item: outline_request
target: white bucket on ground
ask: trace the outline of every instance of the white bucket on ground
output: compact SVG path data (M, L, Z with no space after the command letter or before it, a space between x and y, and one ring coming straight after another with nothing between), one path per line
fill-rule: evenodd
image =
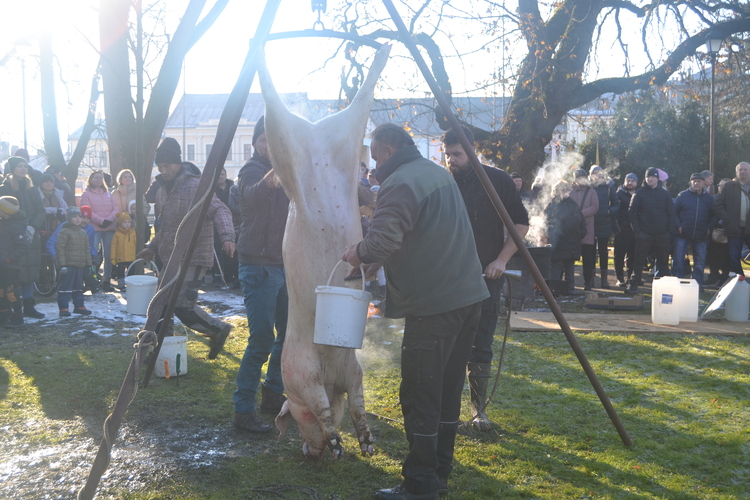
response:
M678 304L680 312L679 317L679 321L692 322L697 322L698 318L699 301L700 287L694 279L679 279L679 285Z
M155 366L155 373L157 377L165 378L167 373L166 366L168 364L169 376L172 377L178 376L177 371L178 362L177 357L179 357L180 376L187 374L187 336L169 336L164 338Z
M680 318L679 296L680 290L679 279L674 277L666 277L655 279L652 284L652 323L656 324L673 325L679 324Z
M158 276L141 275L127 276L130 270L134 264L143 259L138 259L129 266L126 272L125 282L126 288L126 297L127 303L126 310L129 314L142 315L146 315L149 303L157 291L158 285Z
M331 280L337 267L344 261L340 261L333 269L326 286L318 286L315 291L317 296L314 335L314 343L333 346L358 349L362 347L369 304L372 298L371 294L364 290L364 278L362 290L340 287L330 286ZM364 270L361 265L362 276L364 277Z

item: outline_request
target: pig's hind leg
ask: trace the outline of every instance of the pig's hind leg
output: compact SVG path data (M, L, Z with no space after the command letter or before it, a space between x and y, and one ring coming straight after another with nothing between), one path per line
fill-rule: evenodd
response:
M350 416L357 433L360 449L363 456L374 454L374 444L375 440L369 428L364 402L363 387L363 376L361 367L355 355L353 350L348 365L347 382L347 390L349 410Z

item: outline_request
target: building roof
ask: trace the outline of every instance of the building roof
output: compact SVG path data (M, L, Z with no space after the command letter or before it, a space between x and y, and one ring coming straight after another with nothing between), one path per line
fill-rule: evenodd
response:
M408 125L416 135L436 136L442 133L435 120L434 109L437 103L433 97L408 99L375 99L370 114L371 122L376 125L385 122L390 122ZM229 94L185 94L181 99L168 118L165 128L186 128L215 125L220 118ZM494 130L499 127L504 110L510 102L510 98L453 97L453 106L460 119L486 130ZM293 112L312 122L317 121L340 110L345 105L341 101L309 99L306 93L281 93L280 97L287 107ZM250 93L242 113L241 120L253 125L264 112L264 104L261 93Z

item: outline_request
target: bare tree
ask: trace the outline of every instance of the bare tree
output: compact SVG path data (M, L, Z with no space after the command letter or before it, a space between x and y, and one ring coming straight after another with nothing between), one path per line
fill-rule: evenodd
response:
M450 99L453 92L450 76L441 67L448 47L451 57L464 58L468 53L458 51L452 41L460 31L474 35L483 34L482 40L471 51L504 49L520 38L523 42L524 54L517 54L518 65L514 75L501 83L513 83L512 99L501 126L493 131L473 128L483 156L502 168L510 168L530 179L545 159L544 149L553 137L553 132L568 112L608 93L622 93L662 85L703 45L708 31L724 38L750 31L750 10L746 2L713 0L690 2L679 0L563 0L550 4L532 0L519 0L510 7L507 2L481 1L449 2L445 0L424 0L418 4L401 0L399 9L410 25L411 33L427 52L437 79ZM338 25L347 31L376 39L398 39L377 0L361 1L349 0L333 14ZM636 75L630 75L629 63L633 49L626 44L623 26L639 24L642 43L641 52L649 62L644 71ZM586 80L595 72L596 54L603 50L610 59L615 52L623 57L625 64L624 76ZM616 49L601 46L604 32L614 33ZM488 82L499 79L497 69L490 66ZM436 117L442 129L448 128L436 107ZM499 29L504 22L512 26L511 30Z

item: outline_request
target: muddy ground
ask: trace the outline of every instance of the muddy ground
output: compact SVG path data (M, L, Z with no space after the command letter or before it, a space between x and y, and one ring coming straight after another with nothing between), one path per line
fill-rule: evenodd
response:
M262 453L276 442L276 432L251 439L233 429L230 422L216 428L189 421L189 417L166 422L158 420L143 412L128 415L122 425L113 451L111 464L100 483L96 498L119 498L117 491L137 491L169 481L172 477L203 471L208 474L218 461ZM0 499L74 499L78 489L84 485L98 448L105 415L96 418L71 420L56 420L43 417L19 421L0 429ZM94 316L73 322L59 319L55 302L40 298L38 308L48 316L42 321L28 320L26 329L54 328L72 336L92 334L104 337L115 335L133 336L143 324L144 317L127 314L124 299L117 293L99 294L87 298L87 307L96 312ZM233 290L214 290L202 295L202 304L224 317L244 313L241 294ZM68 437L53 445L43 444L35 445L34 433L43 430ZM119 333L112 327L111 321L117 321Z

